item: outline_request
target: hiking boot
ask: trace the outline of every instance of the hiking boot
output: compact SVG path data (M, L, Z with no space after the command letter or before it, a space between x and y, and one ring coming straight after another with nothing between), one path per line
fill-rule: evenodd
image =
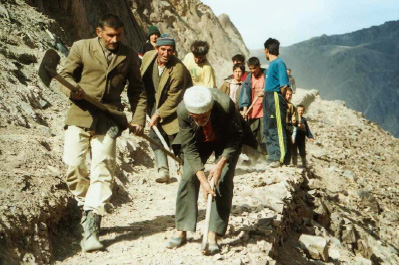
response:
M160 170L159 168L158 175L159 176L156 180L157 183L165 183L169 182L170 179L169 170L162 168Z
M101 216L96 214L92 211L88 211L86 215L82 217L82 221L81 223L83 227L84 232L83 233L83 238L81 242L81 245L82 251L87 252L98 250L102 249L104 246L100 243L99 238L100 225L101 221Z
M280 167L281 165L279 161L274 161L270 163L269 162L269 167L274 168Z
M154 153L158 171L158 177L156 180L157 183L166 183L168 182L170 178L169 173L169 169L167 157L165 153L164 153L160 150L155 150Z

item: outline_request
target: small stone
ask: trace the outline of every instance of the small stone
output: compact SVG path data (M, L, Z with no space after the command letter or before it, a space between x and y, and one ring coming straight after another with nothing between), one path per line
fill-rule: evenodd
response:
M355 176L353 172L351 171L345 171L343 174L343 176L349 179L355 179Z
M219 260L223 260L223 256L220 254L216 254L213 258L214 261Z
M307 256L313 259L325 261L328 261L329 257L328 250L328 243L326 239L322 237L307 235L302 234L299 239L299 242L302 248L305 252Z
M280 225L282 221L282 217L284 217L280 214L277 214L273 220L273 224L274 226L278 226Z

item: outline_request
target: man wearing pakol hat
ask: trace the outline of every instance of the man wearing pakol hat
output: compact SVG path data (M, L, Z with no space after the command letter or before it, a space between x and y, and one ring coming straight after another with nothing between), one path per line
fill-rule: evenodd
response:
M176 109L178 105L182 100L185 89L192 86L191 76L184 64L176 57L173 54L175 50L175 40L165 33L156 41L156 46L154 51L149 51L144 55L141 67L141 74L147 94L147 112L151 119L149 126L156 126L168 144L173 140L179 129L178 126ZM154 151L158 172L158 178L155 180L159 183L167 183L170 179L168 162L167 157L161 150L154 146L151 146ZM161 141L153 130L150 130L150 136L162 145ZM175 153L180 152L176 148Z
M206 201L208 193L215 197L212 206L208 238L209 248L209 254L214 254L220 251L217 242L217 237L225 234L227 227L231 208L233 193L233 179L238 158L241 151L241 144L248 144L241 141L248 135L247 141L254 138L249 128L245 128L243 120L230 97L218 89L212 89L201 86L195 86L186 90L183 101L179 105L177 110L179 126L179 133L174 143L180 143L184 154L184 161L183 172L177 194L176 209L176 232L167 244L167 248L175 248L185 244L187 231L195 231L198 214L197 202L200 185ZM214 151L216 164L206 178L204 165ZM215 183L215 189L211 190L208 178L213 176Z
M160 31L159 30L156 26L150 25L152 26L149 26L147 34L147 41L143 44L139 50L138 55L141 60L146 52L154 50L156 45L156 41L161 35Z

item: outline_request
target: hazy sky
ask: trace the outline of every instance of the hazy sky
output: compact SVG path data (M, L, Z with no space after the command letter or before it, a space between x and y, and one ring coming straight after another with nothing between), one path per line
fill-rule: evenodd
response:
M269 0L203 0L201 1L211 7L213 11L217 16L223 13L229 14L230 18L240 32L246 44L249 49L258 49L263 48L263 44L268 37L278 38L282 46L286 46L309 39L309 38L325 34L329 35L346 33L373 26L382 24L387 21L399 20L399 0L278 0L271 1Z

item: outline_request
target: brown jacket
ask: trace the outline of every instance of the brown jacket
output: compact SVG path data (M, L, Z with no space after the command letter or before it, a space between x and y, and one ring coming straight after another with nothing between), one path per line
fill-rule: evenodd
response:
M231 82L234 82L232 78L231 80L227 80L223 82L222 86L220 88L226 95L230 96L230 86ZM242 84L242 82L240 82L239 87L236 94L235 105L236 105L236 109L239 109L239 98L241 90Z
M104 103L107 107L121 111L124 109L121 103L121 94L128 81L127 94L133 114L132 124L133 123L145 126L146 93L140 75L137 53L131 48L121 43L118 50L109 67L106 61L102 48L97 37L92 39L81 40L74 43L66 60L64 68L60 74L68 81L74 85L78 85L89 95ZM73 125L85 128L96 129L99 120L104 119L104 115L84 100L71 100L71 105L67 113L65 123L67 125ZM62 86L61 91L68 97L70 97L70 91Z
M145 78L150 75L151 77L154 63L157 63L157 50L146 52L143 58L141 68L141 75L143 78L145 87L148 94L155 93L155 108L158 112L160 117L160 124L165 132L169 135L176 134L179 130L177 118L177 106L183 100L184 90L192 86L192 81L190 73L181 61L173 55L166 65L160 77L158 88L154 88L151 78Z

